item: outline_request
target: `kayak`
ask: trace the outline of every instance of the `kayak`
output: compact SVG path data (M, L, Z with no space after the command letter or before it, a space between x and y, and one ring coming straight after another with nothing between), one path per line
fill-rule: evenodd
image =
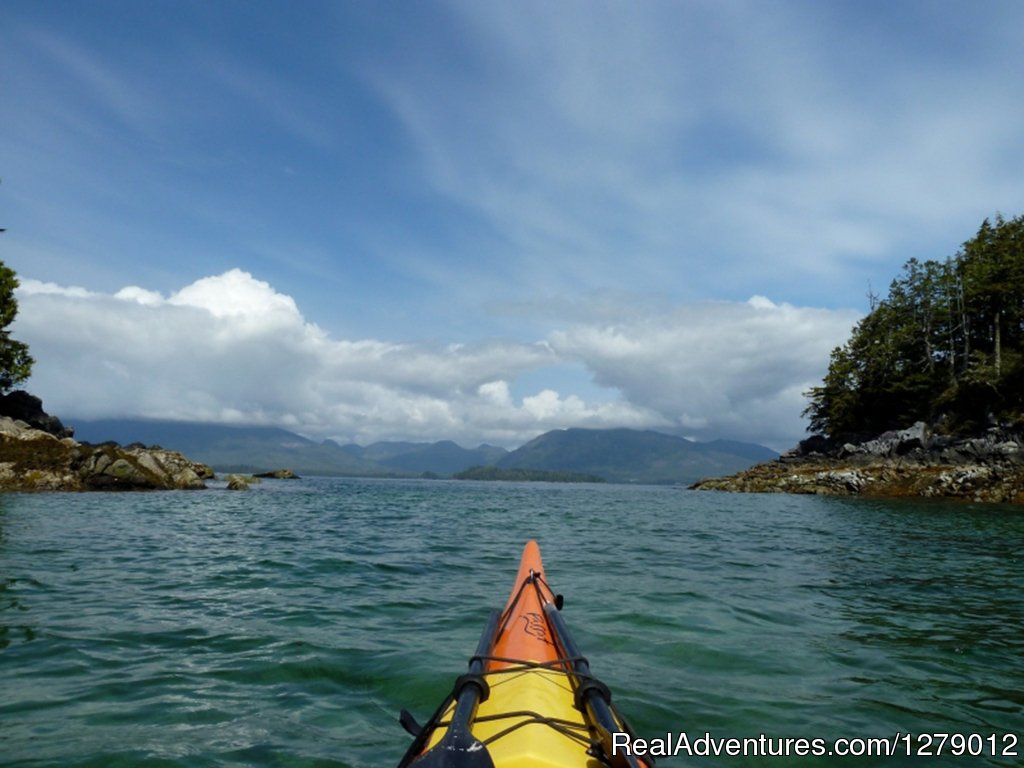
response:
M531 540L525 546L514 585L504 610L492 612L466 674L457 678L454 687L427 723L421 727L407 711L400 713L400 723L415 737L398 768L598 768L602 766L645 768L648 764L631 755L621 745L635 737L631 727L611 703L610 689L591 674L587 660L579 654L560 613L563 603L561 595L554 594L545 578L538 544Z

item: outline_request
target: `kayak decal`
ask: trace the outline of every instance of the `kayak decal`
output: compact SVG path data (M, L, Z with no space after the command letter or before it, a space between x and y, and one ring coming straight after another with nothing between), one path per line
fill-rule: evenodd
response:
M534 612L526 612L520 616L524 622L523 632L537 638L548 644L553 645L548 635L547 624L544 618L540 613Z

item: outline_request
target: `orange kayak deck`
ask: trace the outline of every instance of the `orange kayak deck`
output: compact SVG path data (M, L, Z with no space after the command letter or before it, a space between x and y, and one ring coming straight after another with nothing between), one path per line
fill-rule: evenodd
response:
M506 668L515 662L552 662L560 657L559 651L544 615L544 603L554 602L555 598L543 577L543 568L539 546L536 541L531 540L526 544L512 592L504 609L491 655L500 659L515 660L508 662L489 660L487 667L488 671Z

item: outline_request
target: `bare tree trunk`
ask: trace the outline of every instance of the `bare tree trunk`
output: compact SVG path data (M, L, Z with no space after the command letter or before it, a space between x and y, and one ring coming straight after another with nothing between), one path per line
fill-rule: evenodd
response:
M997 377L1001 376L1001 318L1002 312L998 310L995 314L994 327L994 345L995 369Z

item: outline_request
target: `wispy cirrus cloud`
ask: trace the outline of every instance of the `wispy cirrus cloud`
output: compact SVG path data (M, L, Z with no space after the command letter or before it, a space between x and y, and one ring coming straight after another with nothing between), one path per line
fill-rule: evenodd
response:
M987 76L1002 58L1021 62L1023 57L995 19L974 20L955 34L924 5L908 4L890 29L878 25L868 13L837 13L801 2L768 8L756 3L605 5L600 14L587 14L583 5L526 3L513 7L457 2L446 6L461 36L462 73L439 51L423 75L385 66L373 80L417 144L423 167L436 188L492 223L519 265L525 280L567 292L616 284L634 287L658 284L683 297L750 295L758 291L807 300L830 277L847 304L861 303L874 263L913 248L940 258L991 212L1019 198L1021 145L1012 138L1024 127L1022 110L1005 105L1005 83ZM930 27L934 37L909 43L906 36L915 25ZM934 49L946 35L962 46L951 56ZM432 87L431 75L450 67L442 88Z

